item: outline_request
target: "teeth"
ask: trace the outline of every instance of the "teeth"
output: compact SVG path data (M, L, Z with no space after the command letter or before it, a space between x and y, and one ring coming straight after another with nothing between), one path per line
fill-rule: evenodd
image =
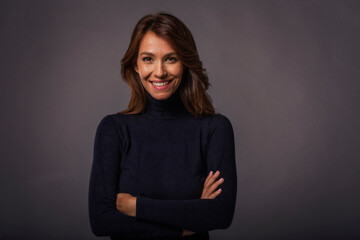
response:
M154 82L150 82L154 85L160 87L160 86L164 86L168 84L169 84L170 81L166 81L168 82L160 82L158 83Z

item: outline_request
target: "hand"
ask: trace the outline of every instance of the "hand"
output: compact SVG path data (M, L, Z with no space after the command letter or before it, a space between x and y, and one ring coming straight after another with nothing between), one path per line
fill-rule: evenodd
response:
M137 198L127 193L118 193L117 196L116 203L116 207L118 211L129 216L136 217L136 202Z
M217 181L214 181L220 176L220 172L218 170L214 175L212 171L210 171L210 172L206 179L204 183L203 191L201 197L201 199L215 199L221 192L222 191L221 188L217 190L216 190L224 181L224 179L222 178ZM182 236L189 236L194 234L196 233L188 230L183 229Z
M188 230L186 230L184 229L182 233L182 236L190 236L194 234L196 233Z
M216 190L224 181L223 177L216 181L216 179L220 176L220 172L218 171L216 171L213 175L213 171L210 171L210 172L206 179L204 183L201 199L215 199L222 191L221 187L217 190Z

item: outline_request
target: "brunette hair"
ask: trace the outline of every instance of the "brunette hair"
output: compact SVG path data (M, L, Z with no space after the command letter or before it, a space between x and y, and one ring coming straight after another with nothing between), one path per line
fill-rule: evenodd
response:
M200 59L194 39L189 29L176 17L167 13L159 13L157 14L144 16L136 25L132 34L130 44L121 62L121 76L131 89L131 98L127 109L121 112L125 114L137 114L143 112L146 106L146 93L138 74L134 68L136 65L140 43L145 34L150 31L169 42L175 50L184 67L183 76L179 88L180 97L184 105L189 112L196 117L208 114L216 114L210 97L206 92L210 84L207 75Z

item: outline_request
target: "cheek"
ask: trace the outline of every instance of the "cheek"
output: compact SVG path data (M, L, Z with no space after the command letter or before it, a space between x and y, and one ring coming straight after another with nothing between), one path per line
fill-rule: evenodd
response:
M180 78L181 78L181 77L183 73L183 67L181 66L173 66L171 70L172 75L176 76Z
M143 79L148 77L151 73L152 71L150 66L140 64L139 66L138 64L138 73L140 77L141 78Z

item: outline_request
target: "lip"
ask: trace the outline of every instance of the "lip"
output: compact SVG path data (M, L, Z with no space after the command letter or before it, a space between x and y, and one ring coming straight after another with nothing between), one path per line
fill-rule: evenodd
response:
M154 82L158 83L171 81L174 79L168 79L166 80L147 80L150 82Z
M157 90L166 90L171 84L174 79L170 79L168 80L155 80L157 81L148 80L152 87ZM156 86L152 84L152 82L159 83L166 82L170 82L166 85L162 86Z

